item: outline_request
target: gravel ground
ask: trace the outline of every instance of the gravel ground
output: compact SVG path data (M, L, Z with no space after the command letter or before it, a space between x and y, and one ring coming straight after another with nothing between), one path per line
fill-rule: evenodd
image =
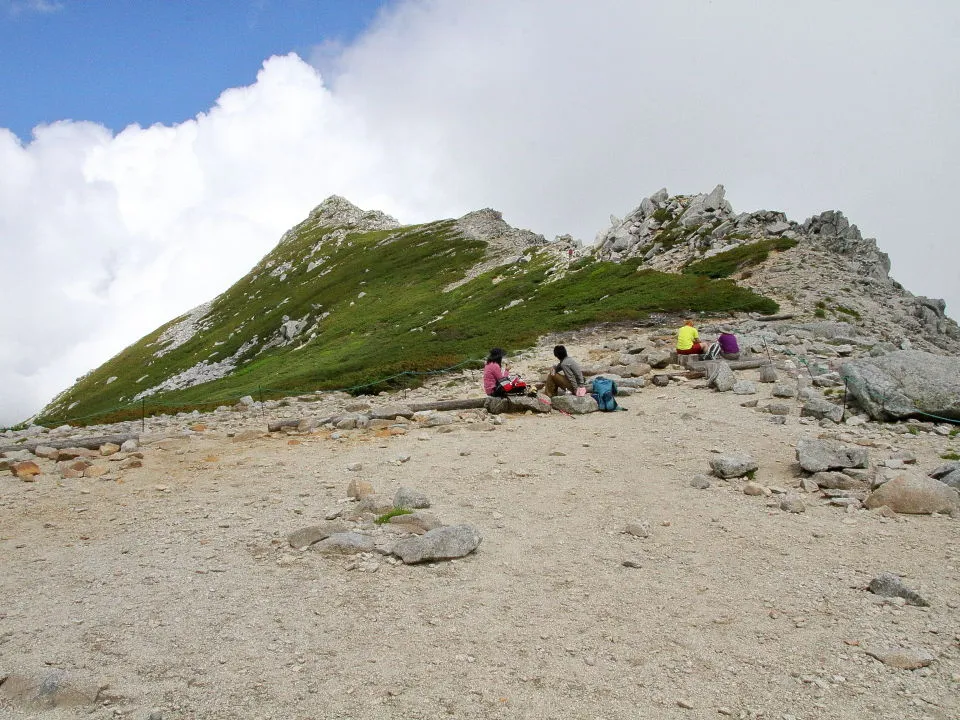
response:
M144 468L125 471L119 480L62 480L48 472L29 484L11 477L0 480L0 677L45 677L62 670L73 688L101 688L97 703L43 711L19 705L0 693L0 717L188 718L773 718L960 718L960 561L957 520L936 516L887 518L865 511L848 513L808 494L806 513L783 513L775 496L745 497L742 480L718 481L702 491L688 485L716 451L750 452L758 461L757 483L791 490L799 484L794 444L824 431L793 414L783 426L740 404L745 398L702 389L696 381L643 390L623 401L628 413L510 417L499 427L474 417L438 428L412 428L404 435L365 431L266 436L236 443L214 420L202 434L144 445ZM349 505L345 487L357 477L390 494L402 485L425 491L445 524L474 524L485 537L477 552L457 561L406 567L376 554L357 560L290 549L285 536ZM870 448L874 463L906 448L928 472L952 441L931 433L896 435L873 423L847 432ZM916 608L870 594L865 585L884 570L899 574L932 605ZM918 671L895 669L866 654L890 648L928 651L937 660ZM650 528L646 539L622 531L638 519Z

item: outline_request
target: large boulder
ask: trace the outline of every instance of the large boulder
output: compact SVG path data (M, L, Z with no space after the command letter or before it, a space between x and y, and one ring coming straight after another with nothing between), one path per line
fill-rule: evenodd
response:
M727 363L719 362L711 363L707 371L708 385L714 388L719 392L725 392L733 390L737 380L735 375Z
M805 401L801 411L801 416L813 417L819 419L828 419L838 424L843 419L843 408L822 397L811 397Z
M552 402L553 408L565 412L572 414L584 414L598 411L598 406L596 401L589 395L578 397L574 395L559 395L552 398Z
M885 505L896 512L908 514L955 513L960 512L960 493L955 489L935 479L912 473L903 473L885 483L867 497L864 504L868 509L874 509Z
M952 462L939 467L930 473L929 476L955 489L960 490L960 462Z
M841 373L849 392L857 402L874 420L900 419L925 414L960 420L960 357L942 356L915 350L902 350L879 357L863 358L842 364Z
M486 401L485 409L492 414L515 413L522 413L528 411L543 413L547 413L551 411L551 404L538 398L521 395L516 395L503 398L495 397L489 397Z
M846 468L866 468L869 464L869 452L863 447L846 445L837 441L827 440L801 439L796 445L796 457L802 468L809 473L815 473L832 470L840 470Z
M477 529L469 525L447 526L431 530L422 536L407 538L396 543L393 552L406 564L452 559L462 557L474 551L482 540L482 536Z
M711 469L717 477L727 479L741 477L758 470L758 463L752 456L745 454L732 454L728 455L720 455L715 457L710 460Z

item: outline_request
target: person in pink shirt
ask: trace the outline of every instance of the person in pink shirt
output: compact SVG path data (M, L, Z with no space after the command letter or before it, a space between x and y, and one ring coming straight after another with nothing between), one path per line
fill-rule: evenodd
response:
M507 377L507 368L503 365L504 355L504 351L500 348L492 348L486 361L483 373L483 388L486 395L491 396L503 397L507 395L499 385L499 382L502 378Z

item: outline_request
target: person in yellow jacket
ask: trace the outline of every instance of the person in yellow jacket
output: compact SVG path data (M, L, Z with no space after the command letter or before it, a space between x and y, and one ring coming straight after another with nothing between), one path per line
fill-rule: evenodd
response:
M676 350L678 355L698 355L705 350L699 341L699 335L692 319L687 319L683 327L678 330Z

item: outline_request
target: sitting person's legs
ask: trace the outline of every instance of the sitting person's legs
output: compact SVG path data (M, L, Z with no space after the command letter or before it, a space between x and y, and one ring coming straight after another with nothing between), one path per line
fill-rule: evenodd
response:
M574 389L568 378L563 373L552 373L547 376L544 391L548 397L552 397L557 394L557 390L561 388L572 392Z

